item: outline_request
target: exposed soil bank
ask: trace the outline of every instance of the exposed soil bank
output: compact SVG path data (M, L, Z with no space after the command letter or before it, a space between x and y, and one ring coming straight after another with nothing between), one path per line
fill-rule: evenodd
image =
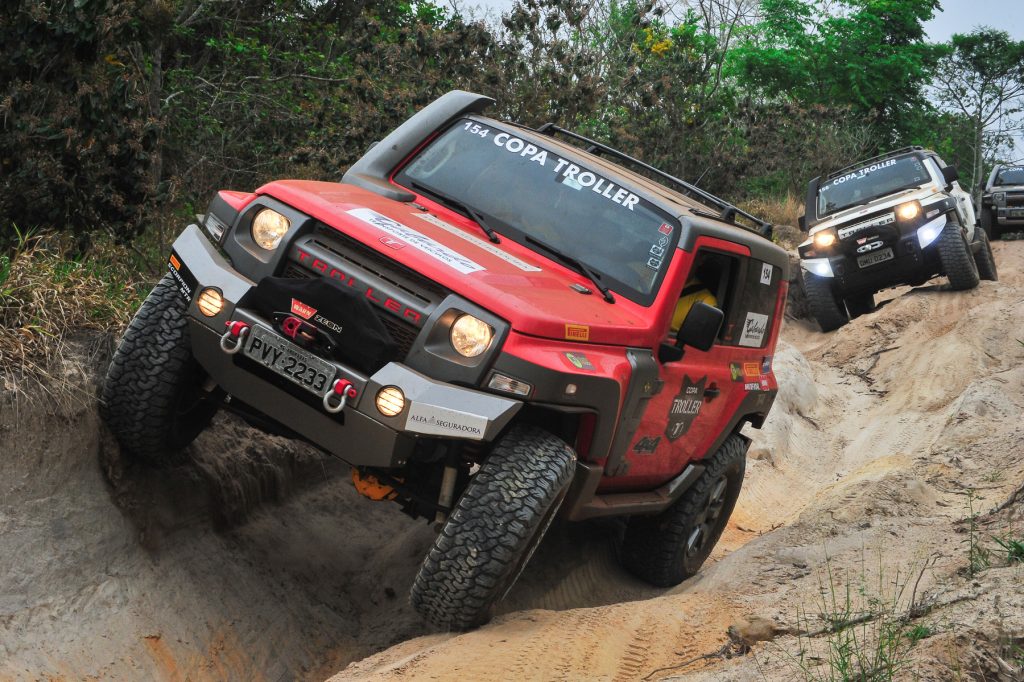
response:
M555 525L491 625L470 633L431 633L407 606L407 588L433 536L427 526L403 516L395 505L369 503L353 492L346 468L294 443L261 435L225 416L192 447L192 464L160 472L126 464L98 424L94 402L71 408L0 404L0 678L33 679L50 676L144 679L320 679L341 669L338 679L664 679L790 679L803 676L794 664L798 631L816 628L821 581L844 585L905 583L928 563L914 594L922 612L907 621L932 633L912 647L903 675L943 681L960 672L1013 679L1013 649L1024 641L1024 571L992 555L992 567L967 580L968 489L976 490L977 536L992 549L991 534L1024 537L1023 498L1011 501L1024 482L1024 298L1024 246L1013 241L994 245L1002 280L962 294L933 287L893 292L886 306L827 336L798 321L787 324L775 365L783 390L765 430L755 431L744 491L730 526L704 572L676 589L657 591L627 576L614 561L618 524ZM85 374L79 383L94 392L95 377Z

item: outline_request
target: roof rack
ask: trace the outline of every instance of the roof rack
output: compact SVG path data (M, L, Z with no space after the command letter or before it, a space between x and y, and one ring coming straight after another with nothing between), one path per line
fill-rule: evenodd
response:
M847 171L861 167L872 162L896 156L914 151L923 151L925 147L918 145L905 147L861 160L825 175L826 180L833 178Z
M644 169L676 185L687 195L696 200L708 203L721 210L717 215L704 212L699 213L714 217L767 238L771 238L772 228L771 223L764 221L718 197L690 183L659 170L652 166L613 148L549 122L536 128L535 132L553 137L557 133L589 145L585 151L596 155L603 153ZM756 229L735 223L737 214L755 223Z

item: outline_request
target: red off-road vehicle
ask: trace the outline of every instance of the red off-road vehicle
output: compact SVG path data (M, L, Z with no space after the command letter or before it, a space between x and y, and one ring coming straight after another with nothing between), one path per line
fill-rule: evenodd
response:
M126 452L156 464L174 463L219 408L231 409L264 429L304 439L351 464L356 488L369 498L394 500L410 515L434 521L439 534L412 587L412 602L421 614L440 627L463 628L482 623L519 574L557 511L572 521L605 516L628 516L621 560L632 573L658 586L675 585L697 571L719 538L740 491L748 442L739 432L744 423L761 426L777 392L771 361L783 316L788 278L786 253L760 234L770 227L721 200L601 144L549 124L536 130L481 117L491 98L455 90L429 105L376 145L345 174L343 183L279 180L250 193L220 191L198 225L189 225L173 245L168 271L139 310L111 363L103 393L103 416Z

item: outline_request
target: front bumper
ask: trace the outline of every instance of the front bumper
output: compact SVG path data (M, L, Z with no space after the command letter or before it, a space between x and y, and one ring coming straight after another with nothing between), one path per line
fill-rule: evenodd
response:
M802 258L801 266L812 274L833 278L836 292L842 296L870 293L889 287L923 282L940 273L942 268L938 253L936 236L922 248L918 233L926 224L915 229L901 232L897 228L867 240L881 239L882 246L877 249L860 254L856 253L857 243L841 242L838 250L812 258ZM858 261L858 257L880 251L885 248L892 249L893 259L862 267ZM934 220L937 235L946 224L946 218L942 216Z
M270 371L255 371L241 354L228 354L221 349L221 338L229 321L239 321L251 326L261 326L277 335L271 322L237 304L256 283L237 273L195 225L190 225L174 242L172 272L184 292L191 289L188 311L193 355L211 377L234 400L238 400L353 465L383 467L400 467L407 461L418 439L431 437L476 441L493 441L522 406L521 402L432 379L400 363L390 362L369 377L335 360L320 357L335 369L335 377L350 380L360 396L337 414L330 414L322 407L322 398L301 389L287 390ZM376 410L374 396L385 386L396 386L405 394L405 408L398 414L389 418ZM219 288L225 304L218 316L206 317L197 308L195 295L205 287Z
M995 216L996 220L999 225L1024 225L1024 206L997 206L995 209Z

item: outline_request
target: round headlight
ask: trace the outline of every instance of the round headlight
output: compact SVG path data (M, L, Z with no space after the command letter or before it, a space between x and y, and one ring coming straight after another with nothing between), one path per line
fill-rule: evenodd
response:
M262 209L255 217L252 224L251 233L254 240L261 248L271 251L277 248L290 226L290 222L286 217L271 209Z
M816 233L813 239L815 246L822 248L826 248L835 243L836 237L834 233L829 231L823 231Z
M470 358L478 356L486 350L493 337L494 330L486 323L471 315L465 314L457 318L451 329L450 337L453 348L464 357Z
M921 210L920 204L915 201L911 202L905 203L897 207L896 212L897 216L902 220L911 220L915 218L920 214Z

